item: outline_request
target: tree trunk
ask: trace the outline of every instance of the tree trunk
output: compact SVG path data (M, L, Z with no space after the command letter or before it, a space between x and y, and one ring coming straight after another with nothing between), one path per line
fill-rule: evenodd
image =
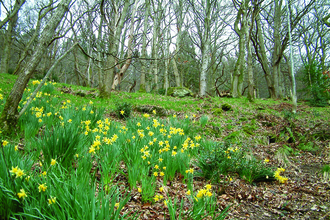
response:
M256 20L256 31L257 29L256 37L254 43L255 52L256 52L259 63L260 63L264 73L265 78L269 93L270 97L270 98L275 99L276 97L275 90L271 76L271 72L268 63L268 59L266 53L266 48L264 42L263 32L261 26L260 18L260 14L258 12Z
M13 130L17 127L18 117L18 110L17 108L21 99L27 84L32 75L34 71L38 65L48 46L52 40L56 29L61 21L64 15L68 11L68 7L72 0L62 0L58 5L56 10L42 32L40 39L37 45L31 58L23 70L19 75L6 101L4 108L1 115L0 122L2 129L5 133Z
M132 42L133 42L134 26L135 18L134 20L136 9L136 7L137 1L135 1L132 12L131 17L131 24L129 37L128 44L128 49L127 58L124 64L118 73L116 73L113 83L112 87L113 91L117 86L119 86L125 73L129 67L132 60L133 49Z
M144 7L146 7L144 19L143 39L142 46L141 56L142 60L141 68L140 85L140 90L141 92L145 92L146 90L146 72L147 62L148 61L144 60L147 56L146 48L147 46L147 33L148 29L150 8L150 4L149 0L146 0L145 2L146 6Z
M109 51L108 51L110 55L108 56L107 63L108 69L107 71L103 71L101 75L100 80L104 82L102 84L99 88L99 92L101 97L106 98L110 97L112 88L112 84L116 71L115 69L118 63L116 58L118 54L118 50L120 41L120 35L121 35L125 19L130 2L129 0L125 0L125 4L120 15L118 9L120 8L115 5L116 2L113 2L113 7L116 8L115 11L114 18L111 18L111 27L109 27L111 33L109 35L108 41ZM105 16L104 12L102 16Z
M235 99L235 97L240 97L242 94L243 87L245 60L245 44L246 40L247 18L247 13L246 4L248 3L247 0L245 0L245 1L241 3L234 26L234 29L236 33L239 37L239 53L237 62L236 62L233 76L232 85L232 95ZM239 26L240 23L240 28Z
M14 31L14 29L17 23L18 17L18 16L16 13L9 21L7 30L5 36L4 45L4 49L2 53L1 63L0 68L0 73L8 73L9 67L9 61L11 57L11 49Z

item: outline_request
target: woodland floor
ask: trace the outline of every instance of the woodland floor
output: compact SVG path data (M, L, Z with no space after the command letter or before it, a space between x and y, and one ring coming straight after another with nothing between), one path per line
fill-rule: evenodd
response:
M303 151L297 148L299 141L283 141L272 143L255 145L252 149L252 153L258 158L269 158L268 166L277 167L286 167L285 175L290 180L285 184L281 184L277 181L267 182L249 183L241 179L237 176L232 176L234 180L230 181L225 180L213 184L212 192L216 192L219 211L225 209L228 205L230 208L226 219L330 219L330 188L329 179L324 178L321 169L326 164L330 164L330 156L329 152L330 144L329 135L330 137L329 121L317 120L311 121L309 118L291 120L294 124L293 133L305 136L305 141L312 140L319 147L315 152ZM168 212L162 204L142 204L141 199L138 192L132 191L131 198L121 212L125 213L138 214L138 219L169 219ZM265 114L261 114L256 111L253 117L257 118L257 123L259 127L255 134L265 133L265 131L269 131L278 135L284 128L290 124L289 120L273 115ZM163 194L166 199L167 193L172 197L177 197L179 201L184 198L187 188L186 184L181 183L182 177L178 176L172 181L167 183L167 187L172 189L168 192L165 187ZM287 103L282 103L268 107L279 112L291 109L291 105ZM194 181L194 188L202 188L205 184L206 180L195 176ZM289 155L280 155L275 152L284 145L293 151ZM122 190L129 188L128 183L123 176L118 176L116 181L123 186ZM246 142L255 143L257 138L266 138L256 135L247 136ZM309 109L308 105L299 105L298 112L304 111L308 113ZM185 201L184 205L184 209L188 211L189 201ZM210 135L210 138L220 141L223 139ZM223 113L228 115L229 118L231 113ZM315 139L316 134L321 136ZM227 135L222 132L222 136ZM195 170L200 169L195 166Z

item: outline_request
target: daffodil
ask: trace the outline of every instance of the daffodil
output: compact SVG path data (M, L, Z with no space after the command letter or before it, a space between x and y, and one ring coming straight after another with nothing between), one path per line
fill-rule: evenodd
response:
M50 197L52 198L48 199L48 203L49 205L57 203L56 202L56 197Z
M38 188L40 193L42 191L45 192L47 188L46 183L42 184L39 184Z
M8 145L9 142L5 140L3 141L2 142L3 147L4 146Z
M186 193L186 195L190 196L191 195L191 191L189 189Z
M55 165L57 161L55 159L51 159L51 165L54 166Z
M12 165L12 170L10 170L10 173L12 173L12 175L16 174L19 168L17 167L19 166L13 167Z
M24 189L20 189L20 192L18 193L17 194L19 198L22 198L23 196L23 199L27 197L27 195Z
M16 173L16 178L20 177L21 178L24 174L25 176L24 171L25 170L21 170L19 167Z

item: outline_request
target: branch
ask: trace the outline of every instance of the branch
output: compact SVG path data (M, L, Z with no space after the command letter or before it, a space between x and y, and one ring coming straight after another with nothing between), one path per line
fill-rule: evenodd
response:
M16 15L22 6L25 2L27 0L20 0L22 1L16 0L15 3L13 11L3 20L0 23L0 29L11 19L15 16L16 16Z

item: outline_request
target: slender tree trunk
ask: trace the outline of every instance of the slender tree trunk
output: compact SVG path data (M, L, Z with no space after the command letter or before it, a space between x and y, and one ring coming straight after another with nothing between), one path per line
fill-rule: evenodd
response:
M207 82L208 72L210 60L211 51L210 50L210 29L211 23L210 19L211 13L211 6L210 1L205 1L205 5L206 15L204 21L204 31L203 40L204 46L203 44L201 48L202 56L202 63L200 77L200 83L199 94L202 98L206 95L207 89Z
M297 109L297 103L296 86L294 70L293 54L292 47L291 26L290 21L290 14L288 13L287 17L288 31L289 37L290 55L290 59L289 72L291 77L292 87L292 92L291 96L293 105L292 112L295 113L296 113ZM288 12L289 10L288 3L286 0L286 6Z
M248 83L248 100L251 102L253 102L255 98L254 93L254 87L255 89L253 76L252 61L252 52L251 45L251 41L248 37L247 42L247 65Z
M147 35L149 19L150 8L150 4L149 0L145 0L146 8L145 13L143 35L142 50L141 54L142 62L141 67L140 86L140 90L141 92L145 92L146 90L146 73L147 61L143 59L147 58L147 53L146 49L147 45Z
M17 23L18 18L17 13L16 15L12 17L9 21L7 30L5 35L4 50L2 51L2 55L0 69L0 73L8 73L9 67L9 63L11 56L11 49L14 32L14 29Z
M275 94L276 98L282 98L282 92L280 88L280 77L281 73L280 66L281 57L280 53L281 47L280 30L281 24L281 12L282 0L275 0L274 3L275 3L274 10L274 28L273 30L274 42L273 58L272 62L273 76L273 81L275 90Z
M103 21L104 17L102 16L101 15L100 20L98 32L98 40L97 38L98 43L97 47L98 51L98 58L99 62L97 63L99 64L98 71L98 85L99 91L102 91L104 86L103 78L102 61L102 46L101 42L103 42L102 33Z
M258 12L256 22L256 27L257 31L255 44L254 45L257 56L260 64L261 64L264 74L269 93L270 97L270 98L275 99L276 97L275 89L274 86L273 81L271 77L271 72L268 63L268 59L266 53L266 47L265 47L263 34L261 26L260 18L260 14Z
M72 0L62 0L58 5L56 10L53 15L49 21L46 25L42 33L39 41L37 45L31 58L19 76L14 85L12 90L7 99L3 110L1 116L0 120L0 124L4 132L9 132L16 128L18 120L18 110L17 108L21 99L27 84L33 73L43 56L49 44L52 40L56 29L61 21L64 15L68 11L68 7Z
M112 87L113 90L120 84L125 73L129 67L132 60L133 49L132 42L133 42L134 26L135 18L134 20L136 9L136 7L137 1L135 1L132 12L131 17L131 22L129 38L128 43L128 47L127 58L124 64L118 73L116 73L114 81Z
M236 62L233 76L232 85L232 95L235 99L235 97L240 97L242 94L243 87L245 60L245 44L246 40L247 18L247 10L246 8L247 0L245 0L245 1L241 3L234 26L235 31L239 37L239 53L237 62ZM240 23L240 28L239 26Z

